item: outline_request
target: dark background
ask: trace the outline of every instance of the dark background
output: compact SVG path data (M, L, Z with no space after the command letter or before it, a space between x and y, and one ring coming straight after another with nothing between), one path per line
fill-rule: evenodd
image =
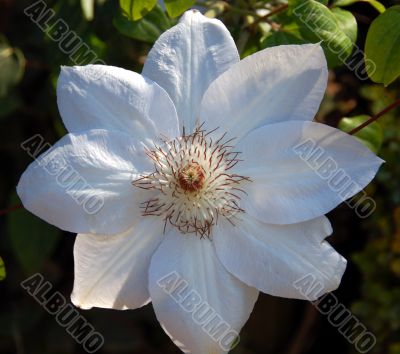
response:
M2 49L9 48L13 51L22 51L25 61L17 61L11 69L2 62L0 68L0 87L6 86L0 96L0 159L1 165L0 188L0 255L5 264L7 276L0 284L0 353L37 354L85 353L83 349L69 335L19 284L32 274L40 271L68 300L72 289L73 279L73 245L75 236L54 228L22 209L12 209L20 203L14 191L20 176L32 159L20 146L22 142L36 134L41 134L47 142L53 143L66 133L61 121L56 104L55 87L60 65L72 65L67 56L22 12L31 2L26 1L0 0L0 26ZM376 201L377 209L369 218L362 220L347 205L342 205L328 215L333 225L334 233L330 240L336 249L348 259L349 263L340 287L335 293L340 302L350 309L377 338L377 343L370 353L400 354L400 135L399 112L393 111L381 119L384 135L384 142L378 155L386 160L375 181L365 190ZM253 312L241 333L241 341L232 354L258 353L319 354L356 353L355 349L310 303L261 295ZM113 1L97 2L94 21L84 19L79 1L59 1L47 2L68 25L82 37L106 63L139 72L152 44L122 36L113 25L112 20L118 9L118 3ZM132 311L119 311L95 309L81 312L105 338L105 345L98 353L180 353L158 324L151 305ZM395 83L386 88L368 81L361 82L344 66L331 71L327 93L317 119L335 127L341 117L362 114L374 114L399 97L399 84ZM246 54L262 48L256 44L259 35L249 30L244 45L242 34L243 16L228 11L220 16ZM359 24L358 43L362 49L369 24L379 14L367 4L350 6ZM18 78L18 69L23 72Z

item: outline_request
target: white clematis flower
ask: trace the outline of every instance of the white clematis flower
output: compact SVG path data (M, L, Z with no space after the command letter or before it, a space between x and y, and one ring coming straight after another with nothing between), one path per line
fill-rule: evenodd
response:
M343 201L342 197L299 157L294 148L305 141L314 141L357 186L345 196L350 197L369 183L376 173L382 161L352 137L331 127L313 122L327 85L327 65L320 45L297 45L268 48L240 61L233 39L220 21L208 19L198 12L188 11L179 24L162 35L150 52L141 75L112 66L63 67L57 89L59 110L69 133L28 167L22 176L17 189L25 207L46 221L68 231L78 233L75 245L75 282L72 297L74 305L87 309L92 307L135 309L152 301L158 319L167 333L185 353L228 353L229 347L215 328L198 319L183 300L190 288L195 296L192 306L205 304L228 325L229 333L238 333L250 315L259 292L291 298L306 298L292 284L309 273L323 286L319 295L337 289L347 262L324 239L333 232L325 214ZM66 186L45 167L52 163L71 169L86 182ZM104 205L93 213L85 210L73 195L85 198L95 195L102 198Z

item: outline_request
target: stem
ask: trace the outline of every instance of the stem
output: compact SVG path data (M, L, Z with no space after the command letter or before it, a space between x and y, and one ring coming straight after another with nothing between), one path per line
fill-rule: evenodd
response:
M375 121L382 116L395 108L400 105L400 99L397 99L397 100L387 107L375 115L373 116L363 123L349 132L348 134L353 135L362 129Z
M237 13L242 15L246 15L253 16L257 17L258 15L252 11L235 7L227 3L227 9L231 11L232 12Z
M18 204L18 205L13 206L6 209L1 209L0 211L0 215L4 215L10 212L23 208L23 205L22 204Z
M224 7L232 12L237 13L243 15L249 15L258 17L256 13L250 10L244 9L234 6L231 4L225 1L220 1L220 2ZM197 0L195 3L196 5L208 8L209 9L214 5L212 1L203 1Z
M281 12L287 9L288 8L288 4L283 4L273 9L267 14L255 20L251 25L256 25L261 22L268 19L268 18Z
M287 9L288 8L288 4L283 4L275 8L270 12L264 16L259 20L263 21L262 20L272 16Z

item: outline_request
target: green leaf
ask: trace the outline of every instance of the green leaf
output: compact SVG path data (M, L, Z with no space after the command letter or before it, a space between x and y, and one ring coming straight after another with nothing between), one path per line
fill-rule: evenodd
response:
M16 330L26 333L27 330L31 329L35 326L37 326L39 321L44 315L46 313L41 307L34 304L30 301L26 301L25 299L30 300L28 295L23 300L19 298L17 306L8 306L4 307L0 313L0 323L9 325L4 325L0 326L0 334L2 337L15 335ZM10 301L11 305L13 303Z
M131 38L137 39L145 42L154 43L162 33L171 27L171 23L161 8L158 5L139 21L134 21L123 11L118 12L113 21L114 25L120 33Z
M366 60L370 61L371 65L366 65L367 72L369 76L374 82L381 83L387 86L400 76L400 5L390 8L376 18L372 23L368 31L365 48L365 54Z
M94 0L81 0L81 6L85 19L89 21L93 20L94 16Z
M5 97L0 97L0 119L10 114L14 111L21 105L21 101L19 97L15 92L11 92Z
M349 11L338 8L334 8L330 10L334 15L335 16L339 26L346 36L351 40L352 44L356 43L357 37L357 23L355 18L351 12Z
M16 85L21 79L23 77L25 65L25 59L23 54L18 48L14 48L10 47L5 38L0 37L0 97L6 96L10 89Z
M360 142L366 146L376 154L379 150L383 141L383 131L381 125L376 121L361 129L361 130L354 135ZM345 132L349 132L363 123L371 117L367 115L360 115L350 118L342 118L339 123L338 128Z
M364 2L368 3L375 8L378 12L383 13L385 10L385 6L381 3L379 1L373 0L336 0L333 5L336 6L341 6L343 7L348 6L354 4L358 2Z
M264 39L261 43L261 48L265 48L272 47L280 45L295 44L303 44L307 42L303 39L293 34L289 31L285 31L285 29L281 30L283 31L275 32L271 32L271 34Z
M98 37L93 33L91 33L84 37L84 42L88 44L90 47L96 54L98 58L103 59L106 55L108 48L107 49L107 44Z
M194 0L164 0L164 3L169 16L173 18L174 18L180 15L190 8L194 5L196 1Z
M322 41L321 45L323 48L330 68L343 64L346 59L350 56L352 52L357 31L357 24L353 15L349 12L332 11L322 4L314 0L289 0L289 9L298 28L294 30L300 34L300 38L304 39L308 43L317 43Z
M141 19L142 18L154 8L157 3L157 0L120 0L120 6L123 12L127 15L130 20L137 21Z
M260 50L260 44L257 38L250 38L252 39L248 40L241 53L240 52L241 59L242 59L250 55L255 53Z
M7 226L9 241L13 252L23 271L28 275L40 270L44 262L53 252L59 240L60 234L58 229L48 224L24 209L19 209L12 212L8 215ZM18 197L14 197L9 205L14 205L19 203Z
M215 18L219 16L227 9L229 5L226 2L222 1L217 1L213 3L212 3L204 14L206 17L211 18Z
M0 281L4 280L6 277L6 271L4 262L2 258L0 256Z

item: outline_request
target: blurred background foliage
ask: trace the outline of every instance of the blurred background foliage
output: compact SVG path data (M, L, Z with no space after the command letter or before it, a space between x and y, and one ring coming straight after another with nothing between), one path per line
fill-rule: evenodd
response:
M400 7L396 1L358 0L237 0L233 1L153 0L122 0L118 1L94 0L58 0L45 2L0 0L0 158L2 163L0 181L0 296L0 352L24 354L84 353L83 349L19 285L22 280L39 271L68 299L73 285L73 235L62 232L20 208L15 189L19 176L33 159L21 147L21 143L36 134L41 134L47 142L53 143L66 133L57 110L55 88L61 65L86 64L84 55L76 59L73 45L61 47L55 29L50 25L59 18L92 50L97 61L140 72L149 49L161 33L177 23L177 17L193 5L208 16L220 18L232 33L242 58L265 48L282 44L322 42L330 68L329 85L316 120L349 131L400 98ZM375 123L357 133L358 138L386 161L375 180L365 191L376 201L377 208L371 216L364 220L357 217L354 210L343 204L328 215L335 230L330 242L350 261L341 286L334 294L377 336L377 345L369 352L376 354L400 354L400 118L398 109L391 111ZM237 354L264 353L314 354L353 353L357 350L308 302L276 298L261 294L253 313L241 334L241 341L233 352ZM180 353L158 325L151 305L139 310L122 312L96 309L82 313L106 339L100 353ZM35 24L33 19L40 4L54 11L53 22ZM377 64L375 69L363 65L364 52L367 59ZM323 13L324 22L314 16ZM358 59L353 55L362 53Z

